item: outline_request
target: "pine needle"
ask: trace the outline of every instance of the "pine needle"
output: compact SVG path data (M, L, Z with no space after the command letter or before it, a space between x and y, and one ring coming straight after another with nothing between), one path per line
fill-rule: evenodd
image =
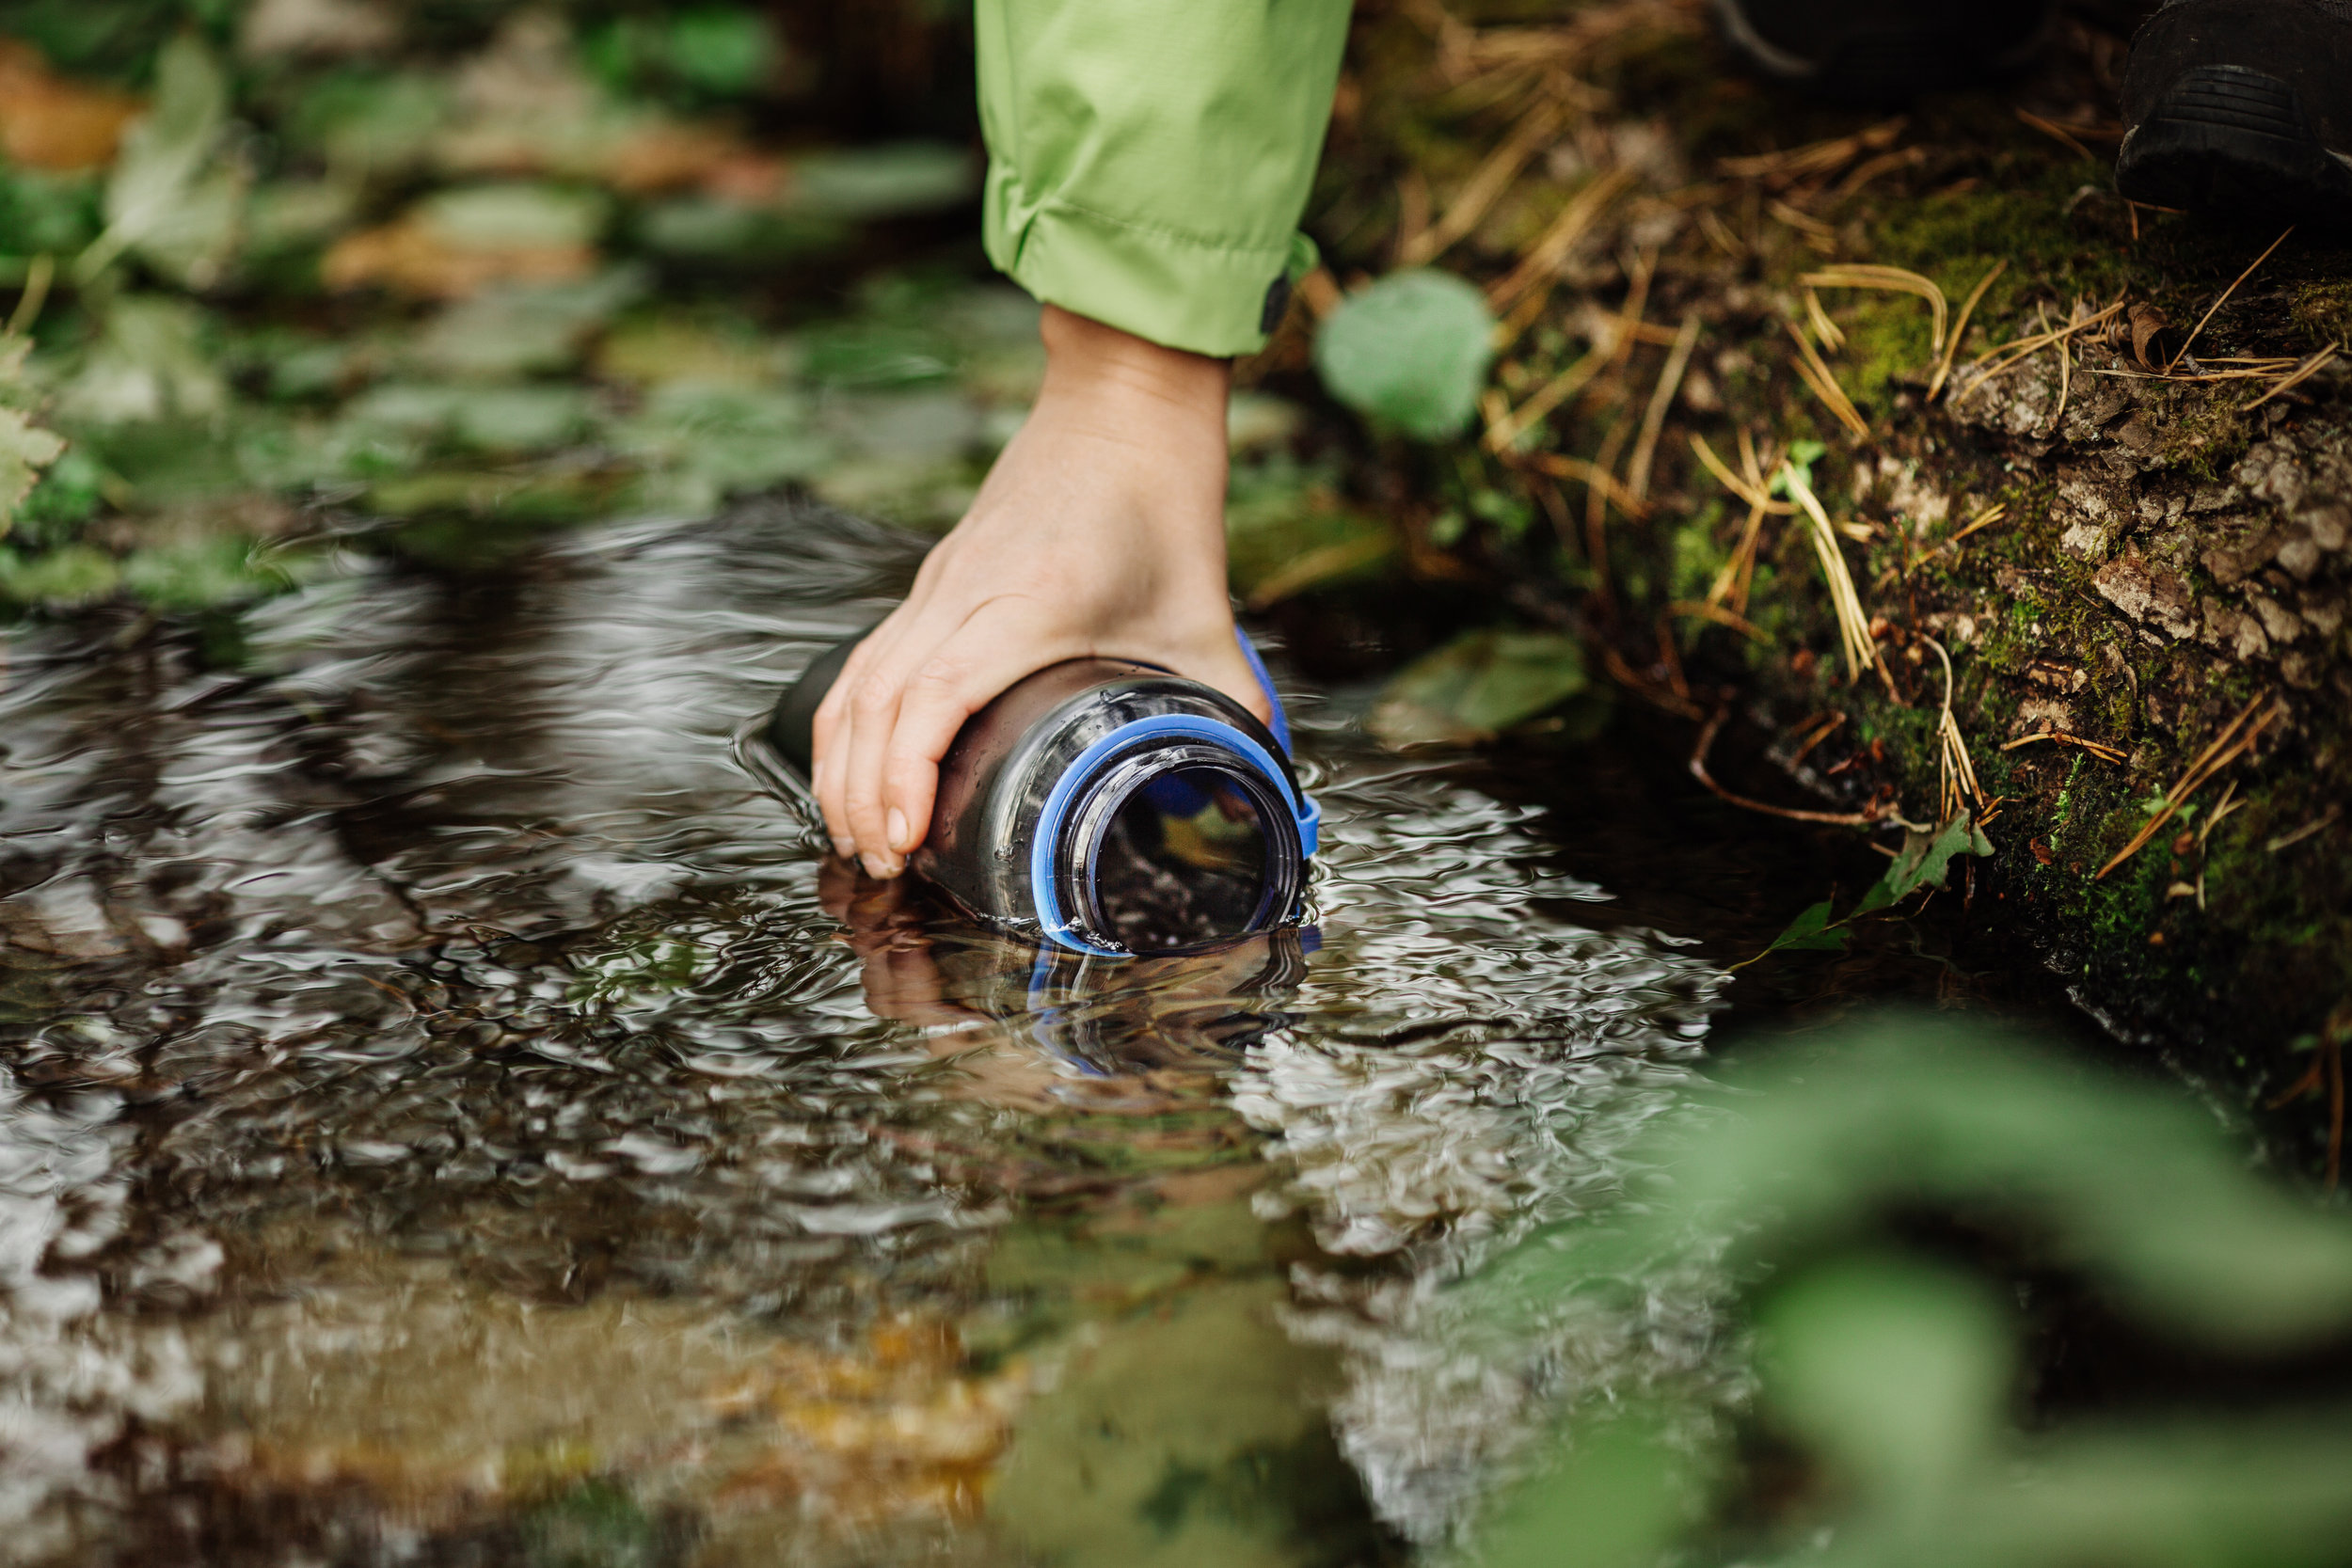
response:
M1808 531L1827 580L1838 626L1842 648L1852 680L1858 684L1865 670L1878 666L1876 646L1854 583L1828 517L1804 478L1793 464L1784 461L1777 475L1812 526Z
M2054 344L2061 344L2079 333L2103 325L2122 310L2124 302L2120 300L2103 310L2064 326L2035 334L2005 345L1989 355L1975 377L1951 399L1955 404L1963 401L1992 379Z
M1532 288L1553 281L1580 240L1635 181L1634 171L1619 167L1583 186L1529 248L1517 267L1488 290L1489 307L1499 314L1506 314Z
M1547 99L1521 119L1509 135L1474 172L1436 224L1419 233L1399 250L1399 262L1406 266L1425 265L1472 230L1538 150L1558 135L1563 109L1557 101Z
M1842 349L1846 341L1844 333L1827 314L1817 293L1807 287L1803 295L1807 324L1822 346L1834 352Z
M2246 404L2247 411L2258 407L2298 386L2324 368L2339 354L2342 345L2331 342L2304 360L2262 396Z
M2135 855L2169 823L2199 787L2249 751L2269 726L2286 714L2287 706L2282 701L2247 728L2257 708L2269 700L2266 694L2252 699L2164 794L2165 804L2122 850L2102 866L2092 879L2102 879Z
M1646 501L1658 443L1661 437L1663 424L1678 393L1697 342L1702 321L1694 311L1685 314L1645 416L1628 474L1628 486L1638 501Z
M1797 509L1791 503L1773 500L1760 485L1733 473L1701 436L1692 435L1689 440L1694 453L1715 477L1741 499L1757 511L1791 516Z
M1933 402L1946 385L1971 318L1983 295L2006 269L2009 262L2004 259L1997 261L1971 292L1963 304L1944 348L1941 359L1927 393L1928 402Z
M1803 275L1798 281L1806 288L1839 287L1867 289L1911 293L1928 302L1931 312L1931 356L1940 356L1944 349L1948 312L1947 298L1934 281L1908 269L1872 264L1845 264Z
M2239 288L2294 232L2295 226L2290 225L2221 294L2187 336L2166 367L2168 374L2186 356L2190 347L2204 328Z
M1613 342L1597 345L1531 396L1520 406L1489 424L1486 438L1486 449L1499 454L1510 451L1526 433L1565 401L1581 391L1613 358L1616 345Z
M1800 356L1797 367L1801 378L1839 421L1858 439L1867 439L1871 429L1843 390L1810 341L1793 323L1783 323L1797 346Z
M1951 706L1954 693L1954 673L1949 655L1939 641L1931 637L1922 637L1941 660L1945 681L1939 725L1939 823L1948 823L1968 808L1981 815L1990 803L1982 789Z

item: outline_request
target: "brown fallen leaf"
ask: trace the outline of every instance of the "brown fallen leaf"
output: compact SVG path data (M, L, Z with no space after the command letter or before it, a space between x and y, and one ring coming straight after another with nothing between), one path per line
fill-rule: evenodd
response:
M544 245L477 249L453 244L421 223L405 220L345 236L330 249L321 262L321 279L331 292L345 292L373 284L414 296L445 299L466 298L497 282L565 282L585 277L594 267L596 253L587 245Z
M2159 372L2163 365L2160 357L2152 357L2150 350L2156 345L2160 335L2169 330L2171 325L2160 309L2150 304L2144 303L2133 306L2129 312L2129 324L2134 358L2142 370Z
M0 38L0 151L16 166L54 172L70 172L103 166L114 160L124 127L144 110L142 100L112 89L75 83L52 73L40 54L29 44Z

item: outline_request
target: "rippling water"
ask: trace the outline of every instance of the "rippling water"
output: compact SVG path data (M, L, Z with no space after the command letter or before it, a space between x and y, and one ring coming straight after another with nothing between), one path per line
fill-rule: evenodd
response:
M1661 1285L1645 1320L1503 1331L1446 1286L1534 1225L1617 1202L1627 1140L1686 1093L1724 982L1684 938L1629 923L1544 834L1541 810L1490 799L1449 765L1385 756L1355 738L1346 709L1299 694L1296 716L1327 824L1313 929L1205 958L1056 965L818 858L807 832L735 770L727 742L818 648L862 623L912 575L913 541L834 515L764 503L707 524L632 524L575 536L508 578L463 584L373 564L255 614L233 676L163 641L85 625L20 633L0 692L0 1555L15 1560L665 1562L880 1561L1343 1564L1444 1551L1553 1395L1702 1369L1710 1329L1694 1295Z

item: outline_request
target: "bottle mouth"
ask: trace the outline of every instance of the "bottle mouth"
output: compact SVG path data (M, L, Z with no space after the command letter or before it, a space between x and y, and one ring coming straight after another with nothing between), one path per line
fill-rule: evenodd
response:
M1076 809L1068 815L1056 856L1061 905L1082 938L1109 951L1135 954L1182 952L1218 945L1281 925L1297 908L1305 863L1297 821L1281 787L1232 750L1203 740L1141 748L1110 759L1088 783Z

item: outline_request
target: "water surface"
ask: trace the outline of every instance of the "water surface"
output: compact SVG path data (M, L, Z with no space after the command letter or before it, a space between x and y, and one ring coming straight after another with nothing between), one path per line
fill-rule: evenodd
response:
M1691 1090L1726 979L1659 910L1705 925L1725 878L1684 862L1627 907L1581 863L1640 868L1622 821L1661 803L1638 784L1552 811L1446 760L1385 755L1359 739L1351 703L1297 690L1293 713L1327 823L1313 927L1203 957L1053 962L819 857L810 832L736 769L728 743L819 648L869 619L910 578L917 541L834 515L762 501L709 522L637 522L578 533L493 578L451 578L377 562L254 612L235 665L117 621L20 631L0 693L0 1049L8 1068L0 1117L0 1553L16 1561L852 1562L1343 1564L1441 1554L1561 1394L1708 1372L1712 1330L1698 1293L1661 1280L1642 1318L1503 1330L1446 1286L1539 1223L1620 1201L1626 1144Z

